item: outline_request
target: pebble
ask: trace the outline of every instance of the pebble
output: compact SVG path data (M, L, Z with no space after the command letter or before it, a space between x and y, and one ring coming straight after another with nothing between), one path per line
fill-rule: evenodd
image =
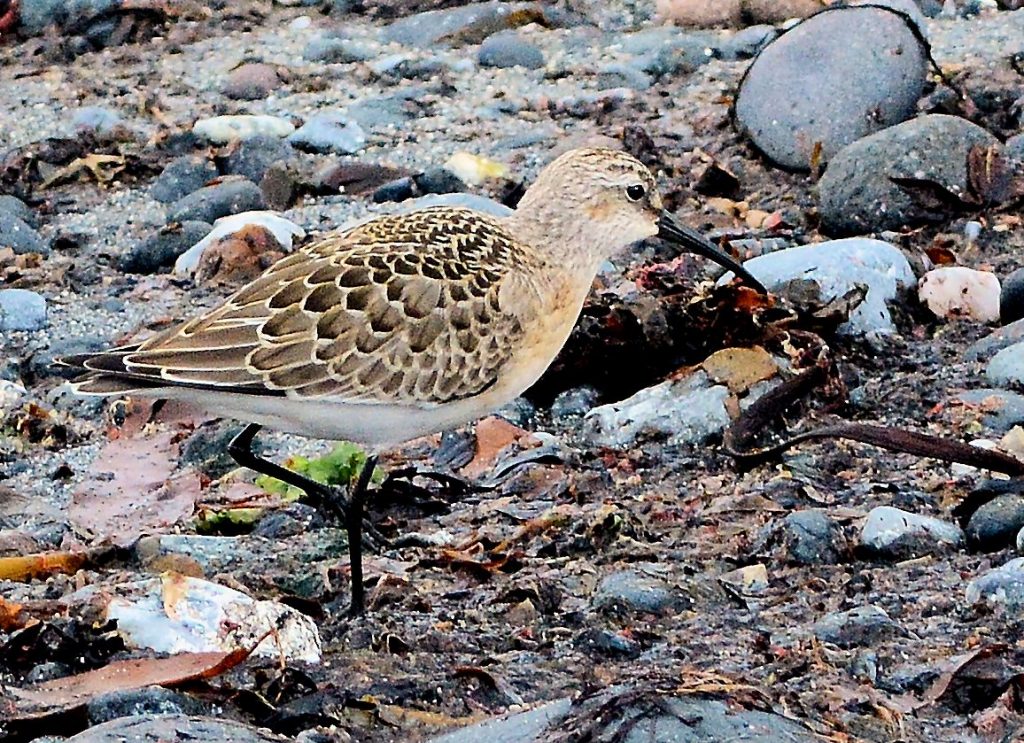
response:
M12 195L4 194L0 194L0 213L5 213L19 219L23 222L32 227L38 226L35 214L31 208L20 199Z
M75 111L72 117L72 125L75 130L91 131L99 135L109 135L125 125L123 118L117 112L101 107L84 107Z
M258 226L267 229L278 243L286 249L290 248L296 238L300 239L306 235L302 228L290 221L271 212L263 211L250 211L223 217L216 221L210 231L178 257L174 265L174 274L181 276L191 277L199 267L202 256L206 249L223 238L248 226Z
M979 507L970 517L965 530L968 545L975 551L993 552L1015 544L1016 535L1024 526L1024 498L1016 494L1006 494L998 496Z
M552 402L550 408L552 418L556 419L577 418L585 415L596 405L601 393L593 386L585 385L568 389L558 394Z
M478 54L479 65L486 67L499 68L523 67L527 69L538 69L545 66L545 57L540 48L522 38L520 34L513 31L509 31L494 34L486 38L480 46Z
M442 43L465 44L479 43L492 34L541 18L543 10L532 2L498 2L492 1L451 8L422 12L399 19L382 30L381 37L383 41L415 48L430 50Z
M152 198L161 203L172 203L203 187L219 175L216 166L207 158L191 155L184 155L171 161L151 184L149 193Z
M192 131L198 137L203 138L215 144L226 144L236 140L246 140L259 135L286 138L295 131L294 125L289 121L276 116L240 114L219 116L198 120L194 125Z
M713 56L715 39L704 33L687 33L673 27L657 27L623 35L620 39L619 46L625 53L634 56L639 69L657 78L665 76L687 74L710 62Z
M840 8L821 13L801 23L768 44L753 61L740 86L735 103L735 120L740 130L771 160L786 168L808 170L816 162L827 162L848 144L911 117L926 82L928 66L926 49L901 17L886 10L870 8Z
M999 301L999 318L1002 323L1010 323L1024 318L1024 268L1018 268L1006 277L1003 283Z
M822 739L800 722L775 713L698 695L667 696L655 691L639 692L626 686L615 686L578 699L564 698L524 711L493 718L429 739L426 743L536 743L540 741L564 739L566 730L575 729L578 720L586 721L588 740L620 740L625 742L694 743L698 741L746 741L750 743L813 743Z
M827 565L840 563L843 550L841 542L842 536L835 522L821 509L805 509L788 514L781 522L781 538L790 559L797 564L806 565Z
M966 600L969 605L984 604L992 607L1001 606L1013 612L1024 610L1024 557L1018 557L971 580L966 589Z
M584 433L592 445L625 449L648 437L666 438L669 445L682 444L697 445L722 432L731 421L727 405L730 394L726 385L714 385L702 370L680 379L669 380L641 390L625 400L592 409L585 417Z
M425 92L416 88L401 91L392 95L363 99L349 105L344 111L347 118L357 123L367 131L371 132L391 130L404 126L409 120L415 118L417 107L415 101Z
M646 74L643 70L631 63L620 63L616 62L604 66L597 73L598 89L628 88L641 91L650 88L654 81L650 75Z
M229 98L239 100L263 100L281 85L281 80L276 69L273 65L262 63L247 63L241 65L230 72L221 89L223 94Z
M600 582L595 590L591 603L594 608L600 611L611 614L647 613L661 615L665 615L691 608L692 600L676 590L666 581L637 570L624 570L607 575Z
M998 432L1006 432L1016 425L1024 424L1024 395L1010 391L992 388L983 388L961 392L954 398L954 402L961 402L978 407L983 412L982 423Z
M988 382L998 387L1017 388L1024 387L1024 342L1019 342L1001 350L989 361L985 371L985 375Z
M120 717L92 727L65 739L63 743L112 743L116 741L132 741L136 743L161 743L165 741L219 741L234 743L281 743L286 739L266 731L227 719L173 713Z
M178 257L211 231L212 226L205 222L189 220L181 223L174 223L163 228L153 236L134 245L119 261L120 270L128 273L151 274L169 270L174 264Z
M298 149L309 152L318 153L353 154L361 150L367 143L366 133L359 124L339 113L327 113L312 117L288 138L289 143Z
M0 331L37 331L47 326L47 311L46 300L38 293L24 289L0 289Z
M916 285L916 278L906 257L897 247L883 241L866 238L848 238L781 250L746 261L743 265L771 291L776 291L789 281L800 279L813 281L819 286L823 300L828 301L845 295L859 284L868 287L864 301L853 310L848 321L839 327L839 333L849 336L876 336L896 332L886 303L896 299L900 291ZM719 281L724 282L732 277L728 274Z
M86 714L91 725L96 725L120 718L175 714L201 714L208 711L208 707L192 696L154 685L142 688L109 692L91 698L86 704Z
M860 549L871 557L894 561L904 560L932 554L941 554L960 548L964 542L964 532L958 525L935 518L909 512L889 506L880 506L870 511L861 531L859 545Z
M949 266L932 269L920 280L918 293L919 299L937 317L947 319L967 319L985 323L997 322L1000 318L1000 282L994 273L976 270L962 266Z
M830 613L814 624L812 628L813 633L820 641L832 644L844 649L871 645L880 640L888 639L903 633L901 629L882 608L871 605L867 605L846 611Z
M770 42L775 39L779 32L774 26L764 24L747 26L718 44L718 53L721 58L728 61L747 59L755 56Z
M983 361L989 359L1001 350L1017 343L1024 341L1024 319L1012 322L994 331L970 345L963 354L966 361Z
M990 146L999 143L990 133L965 119L941 114L930 114L902 123L866 137L845 148L831 160L818 185L823 230L830 234L850 234L891 230L927 223L945 217L920 207L891 178L910 178L930 180L954 191L964 193L967 187L967 155L973 146Z
M309 41L302 54L304 59L308 61L328 63L347 63L362 62L374 59L377 55L376 51L366 43L347 38L341 38L334 36L319 36Z
M1007 139L1004 146L1004 153L1007 159L1016 163L1019 167L1024 166L1024 133L1020 133Z
M214 185L203 187L176 201L169 208L167 222L197 221L211 223L222 217L243 212L264 209L264 201L262 193L256 184L246 179L236 178L225 180Z
M0 248L9 247L18 255L36 253L44 256L50 254L50 248L36 230L12 211L0 210Z
M312 529L322 528L326 523L324 518L316 508L303 503L290 503L283 508L279 508L268 511L258 522L252 533L256 536L277 540L300 536Z
M288 142L275 137L260 135L239 143L224 160L223 167L226 174L242 176L255 183L260 183L272 165L276 163L288 163L294 158L295 152Z

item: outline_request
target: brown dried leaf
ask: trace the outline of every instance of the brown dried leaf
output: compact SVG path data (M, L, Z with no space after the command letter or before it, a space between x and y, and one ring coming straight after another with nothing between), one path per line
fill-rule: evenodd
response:
M709 377L716 382L726 384L733 393L745 391L758 382L770 378L778 372L778 366L767 351L758 345L750 348L728 348L717 351L705 360L702 365Z
M505 449L522 440L531 437L528 432L499 417L492 416L478 421L476 428L476 452L473 459L460 471L462 475L469 478L479 477L492 470L499 456Z
M117 544L129 544L141 534L165 529L191 516L200 493L201 484L199 475L193 471L183 472L170 478L178 459L177 433L161 432L151 436L113 439L102 450L90 469L91 476L73 496L69 512L70 519L77 528L100 536L109 537Z
M946 247L933 245L929 247L925 248L925 252L932 264L936 266L948 266L957 264L957 257L953 251Z
M989 707L1011 686L1017 687L1019 692L1024 685L1024 669L1017 663L1020 659L1007 644L991 643L950 659L945 670L925 693L922 705L940 703L961 714L969 714Z
M27 619L23 615L23 605L15 602L10 602L0 596L0 631L9 632L22 628L26 623Z
M253 649L241 649L229 652L183 653L165 658L134 659L112 663L96 670L47 682L27 689L8 688L14 699L8 719L13 721L37 718L69 710L86 703L93 698L110 692L132 690L154 685L173 685L193 680L213 678L235 667L249 656Z

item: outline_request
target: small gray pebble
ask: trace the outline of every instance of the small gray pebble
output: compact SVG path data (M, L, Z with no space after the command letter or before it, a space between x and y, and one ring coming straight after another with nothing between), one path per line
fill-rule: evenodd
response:
M168 223L194 221L212 223L218 218L247 211L265 209L265 204L262 193L257 185L248 179L224 180L218 184L204 187L178 200L170 206L168 214Z
M38 293L23 289L1 289L0 294L0 330L9 331L37 331L47 326L47 311L46 300Z
M207 183L218 177L218 171L214 164L205 158L192 155L185 155L171 161L154 181L150 187L149 193L152 198L162 203L172 203L203 187Z

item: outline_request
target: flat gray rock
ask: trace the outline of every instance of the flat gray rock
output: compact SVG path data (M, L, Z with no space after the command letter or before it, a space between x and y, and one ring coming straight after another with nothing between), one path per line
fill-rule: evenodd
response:
M279 743L289 739L232 720L179 714L154 714L118 718L93 727L66 739L66 743L123 743L128 740L137 743L194 743L198 741L217 741L221 743Z
M1024 424L1024 395L1015 392L993 388L983 388L961 392L953 400L974 406L978 406L983 412L982 422L987 426L1001 433L1008 431L1015 425Z
M999 351L989 362L985 372L986 380L994 386L1012 388L1024 387L1024 342L1018 342Z
M50 251L49 247L36 230L11 211L0 210L0 248L9 247L17 254L37 253L46 256Z
M831 160L818 185L823 230L829 234L844 235L894 230L944 219L948 215L923 208L902 188L893 182L893 178L918 179L934 182L954 192L965 193L967 186L967 156L972 147L996 145L999 141L987 131L962 118L933 113L905 122L863 138L845 148Z
M1003 349L1020 342L1024 342L1024 319L1014 321L995 330L983 338L970 345L964 353L965 361L986 361Z
M898 248L883 241L865 238L850 238L786 249L754 258L744 263L745 267L771 291L794 279L812 280L819 286L822 298L827 301L843 296L858 285L867 286L865 300L853 310L848 321L839 327L839 331L845 335L856 336L892 333L895 329L886 303L895 300L901 290L914 287L916 280L908 260ZM723 283L731 278L731 273L722 278Z
M627 448L645 437L665 437L670 444L699 444L722 432L731 421L726 404L730 393L726 386L713 384L702 370L680 380L670 380L642 390L622 401L594 408L585 416L584 430L591 444L616 448Z
M541 743L556 734L564 735L579 726L587 726L588 740L612 740L630 743L706 743L713 741L742 741L746 743L810 743L821 739L799 723L769 711L751 710L719 700L702 698L697 695L682 697L661 696L656 690L643 695L619 686L579 700L560 699L524 712L502 716L430 739L430 743ZM597 730L590 727L597 720Z
M993 607L1002 606L1014 612L1024 609L1024 557L1018 557L971 580L966 588L966 599L968 604L985 604Z
M860 537L860 548L871 556L892 560L902 560L930 554L938 554L956 549L964 543L964 533L957 524L887 506L873 508L863 526Z
M458 7L427 11L405 17L384 28L381 34L382 41L397 43L416 48L430 48L439 43L478 43L493 33L520 25L516 19L526 13L533 12L540 16L541 11L537 4L529 2L485 2Z
M47 323L47 309L45 299L38 293L24 289L1 289L0 294L0 331L34 331L42 329Z
M928 69L926 47L902 15L880 8L861 7L830 10L805 20L764 47L754 61L740 85L734 112L738 127L768 157L783 167L801 170L810 169L813 160L828 161L849 143L911 117L925 84Z

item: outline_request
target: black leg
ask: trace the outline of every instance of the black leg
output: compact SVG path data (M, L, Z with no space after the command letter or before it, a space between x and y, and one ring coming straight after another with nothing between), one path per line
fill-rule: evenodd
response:
M363 583L362 556L363 541L367 540L369 548L388 546L388 540L371 525L363 523L365 498L376 463L376 456L368 457L347 497L336 488L316 482L282 466L254 454L251 447L255 437L262 427L257 424L249 424L229 443L228 453L239 465L280 480L305 492L313 507L329 506L337 514L347 531L350 562L352 592L350 611L355 616L364 611L365 599Z
M347 526L351 576L351 592L350 615L355 616L362 614L365 608L365 593L363 583L362 556L362 531L365 496L377 461L376 456L368 456L349 495Z

